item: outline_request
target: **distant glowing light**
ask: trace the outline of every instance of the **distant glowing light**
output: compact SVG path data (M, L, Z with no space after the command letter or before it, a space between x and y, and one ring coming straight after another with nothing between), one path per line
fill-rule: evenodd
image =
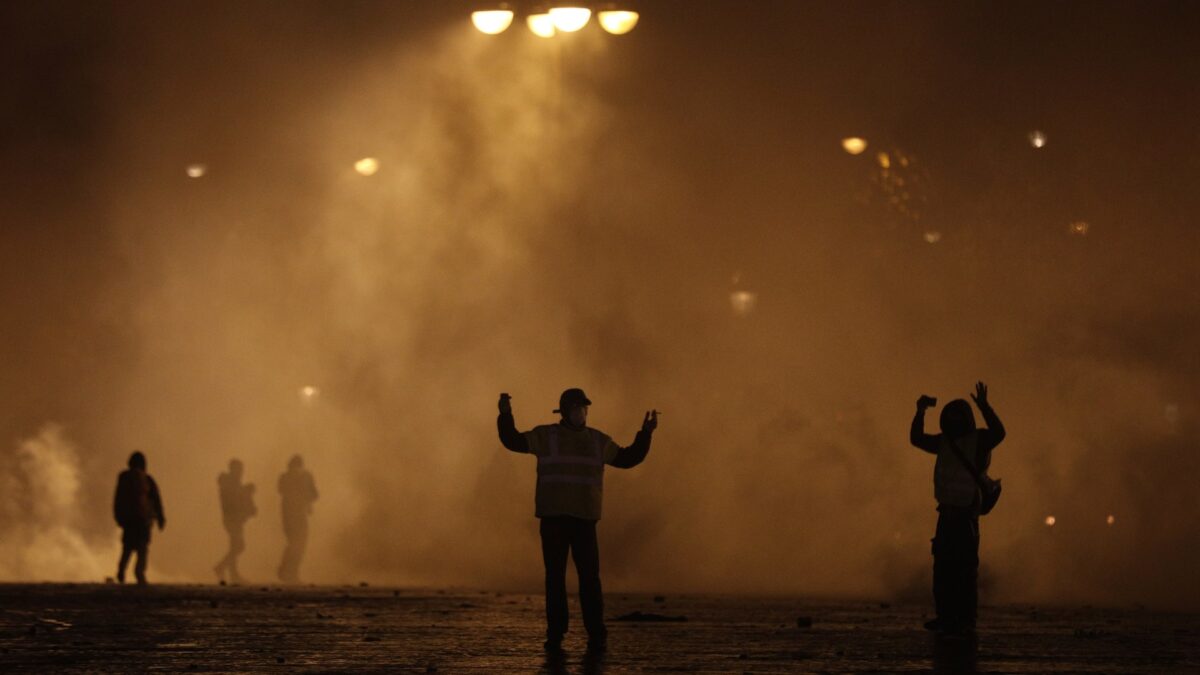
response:
M1041 131L1035 130L1028 133L1028 138L1029 142L1034 149L1039 149L1045 146L1047 141L1047 136Z
M1072 235L1083 236L1087 234L1091 226L1085 221L1075 221L1069 224L1069 231Z
M1053 527L1056 523L1056 518L1052 515L1050 515L1045 518L1045 525L1049 527Z
M549 10L549 15L556 29L568 33L579 31L588 23L591 15L591 10L584 7L569 6L565 7L554 7Z
M507 9L490 10L476 11L472 13L471 18L472 22L476 29L483 33L490 35L495 35L503 32L513 23L514 11Z
M852 155L858 155L865 151L867 147L867 142L865 139L858 137L850 137L842 139L842 146L845 151Z
M312 403L319 396L320 392L319 388L311 385L300 387L299 393L301 398L304 403Z
M373 176L379 169L379 163L377 159L370 157L365 157L355 162L354 169L355 167L356 172L363 176Z
M532 14L527 17L527 24L531 32L540 37L545 38L552 38L556 33L555 24L548 13Z
M631 31L637 24L640 15L637 12L625 10L603 10L598 13L598 19L600 24L603 29L611 34L618 35L622 35Z
M891 159L888 153L884 152L879 152L877 155L877 159L878 163L881 168L887 169L891 167Z
M1112 526L1115 522L1115 516L1111 514L1107 516L1106 520L1106 524L1110 526Z
M191 178L199 178L204 176L207 172L207 165L198 163L189 165L186 169L186 174Z
M928 231L924 233L923 237L926 242L930 244L935 244L939 242L942 238L942 234L938 231Z
M747 291L735 291L730 294L731 305L735 314L739 316L747 316L754 308L757 301L757 294Z
M1167 422L1171 424L1175 424L1179 422L1180 418L1180 408L1178 404L1174 403L1169 403L1164 408L1164 417Z

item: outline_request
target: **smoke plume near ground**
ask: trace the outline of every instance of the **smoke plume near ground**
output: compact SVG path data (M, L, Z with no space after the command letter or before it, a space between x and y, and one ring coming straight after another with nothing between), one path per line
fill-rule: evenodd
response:
M1096 20L1064 10L1065 37L976 9L921 13L854 5L844 14L768 2L761 34L729 33L733 9L686 12L671 3L620 42L593 31L548 43L522 33L483 37L450 8L398 11L367 5L335 11L318 2L283 9L252 5L211 17L149 4L116 16L94 8L87 24L54 7L22 18L50 26L20 46L28 102L6 113L29 134L5 140L34 188L11 196L17 227L5 231L3 308L24 329L0 343L13 370L3 387L6 476L34 498L7 506L1 526L25 540L5 578L101 578L116 562L109 492L130 451L143 449L163 493L169 525L153 542L151 577L206 580L224 548L215 477L236 456L259 491L241 569L250 580L271 580L283 545L276 482L292 454L303 454L320 490L304 577L319 582L445 583L537 589L542 575L533 510L534 461L502 451L493 431L497 393L511 392L520 428L551 421L559 390L582 385L594 402L591 423L628 444L648 408L665 410L649 460L633 471L608 471L601 545L607 588L926 597L933 521L932 458L906 444L914 400L924 392L948 402L984 378L1010 435L993 460L1006 496L984 523L983 570L987 600L1194 603L1178 587L1197 563L1200 516L1187 488L1195 476L1197 292L1190 266L1195 198L1180 186L1195 170L1196 135L1174 138L1198 103L1181 92L1196 59L1159 63L1177 48L1166 20L1095 45ZM930 177L920 218L898 212L880 190L878 152L899 149ZM1033 46L1019 55L982 38L996 21ZM1110 65L1115 84L1080 85L1077 60ZM1033 123L1049 130L1042 155L1023 141ZM81 451L73 461L61 434L40 429L60 419ZM870 152L847 156L840 138L865 135ZM1140 126L1148 109L1175 99L1154 129ZM752 310L735 312L733 292L754 293ZM379 161L374 176L354 171L363 156ZM42 501L79 511L44 517ZM33 565L51 551L64 567ZM1114 87L1133 101L1110 106Z

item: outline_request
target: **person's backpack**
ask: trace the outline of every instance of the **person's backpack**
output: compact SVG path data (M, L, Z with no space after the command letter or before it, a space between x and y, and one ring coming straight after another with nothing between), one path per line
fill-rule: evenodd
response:
M990 513L1000 498L1002 488L1000 479L992 479L980 473L973 463L968 460L965 455L952 438L946 436L947 442L957 458L974 478L981 491L981 504L980 515L986 515Z

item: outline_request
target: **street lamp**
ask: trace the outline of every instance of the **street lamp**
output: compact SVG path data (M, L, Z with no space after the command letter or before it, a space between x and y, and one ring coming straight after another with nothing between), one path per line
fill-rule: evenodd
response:
M597 12L600 25L607 32L614 35L622 35L631 31L636 26L640 14L626 6L615 3L605 3Z
M555 6L550 8L549 15L557 30L567 33L576 32L582 29L589 22L591 15L591 10L581 6L569 5L571 6Z
M554 37L557 32L552 18L548 11L544 12L531 14L526 18L527 24L531 32L542 38L549 38Z
M511 24L515 15L508 3L500 3L489 9L482 9L472 12L471 18L473 24L480 32L490 35L494 35L504 32Z
M628 0L621 2L588 3L568 0L560 4L538 3L526 8L526 23L532 33L543 38L550 38L559 33L572 33L583 29L589 22L593 12L589 5L596 7L598 22L603 30L614 35L622 35L631 31L638 23L639 15ZM485 2L472 12L471 17L474 27L481 32L490 35L496 35L508 30L516 15L512 5L506 2Z

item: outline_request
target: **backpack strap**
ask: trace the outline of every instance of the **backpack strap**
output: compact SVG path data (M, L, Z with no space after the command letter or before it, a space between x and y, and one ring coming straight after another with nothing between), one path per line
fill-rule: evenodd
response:
M957 445L952 438L946 435L946 439L956 457L968 471L972 476L979 487L986 492L990 488L983 479L975 465L969 461L963 452Z

